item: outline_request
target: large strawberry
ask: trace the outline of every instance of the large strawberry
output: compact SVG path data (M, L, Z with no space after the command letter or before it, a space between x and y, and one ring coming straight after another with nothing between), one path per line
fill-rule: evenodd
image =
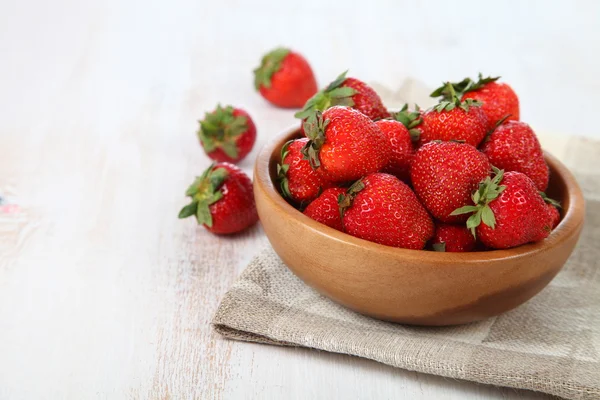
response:
M476 243L475 239L469 230L463 225L456 225L440 223L436 223L435 233L432 242L432 246L435 251L450 252L469 252L474 250Z
M227 163L218 163L210 166L201 176L196 178L185 194L193 200L179 212L179 218L186 218L194 215L199 223L212 232L218 234L229 234L238 232L256 223L258 217L250 178L240 169L234 165Z
M444 142L436 141L425 144L416 152L411 168L411 179L415 192L429 212L440 221L449 223L456 222L462 222L466 220L466 216L454 216L450 214L461 206L471 204L471 193L477 188L479 183L490 173L491 167L487 157L470 144L454 142Z
M396 120L391 120L383 119L376 122L383 134L387 137L391 151L390 163L385 167L383 171L392 174L405 181L410 180L410 167L414 155L414 151L411 136L408 129L400 122Z
M299 108L303 106L309 98L313 96L317 91L317 84L312 69L306 60L301 55L286 48L277 48L268 53L262 58L260 66L254 70L255 77L254 82L255 88L260 92L263 97L276 106L288 108Z
M307 216L332 228L343 231L342 221L338 204L339 196L346 193L346 189L337 187L327 189L306 207L303 213Z
M281 192L286 198L300 205L309 203L315 199L324 190L334 185L325 179L311 167L309 161L304 158L301 152L302 148L308 143L309 139L303 138L289 141L282 147L281 156L282 162L277 167L278 179Z
M230 106L222 107L219 104L214 111L206 114L204 120L199 121L200 127L197 133L199 139L202 146L209 157L219 162L230 162L235 163L241 160L251 151L256 139L256 128L251 118L244 110Z
M546 204L534 183L530 178L519 172L505 172L494 168L495 174L493 179L487 177L479 186L472 196L473 204L459 208L453 212L454 215L471 214L467 222L467 227L484 245L496 249L503 249L515 247L526 243L540 241L548 236L552 228L552 221Z
M383 173L373 173L354 183L348 190L346 194L340 197L339 202L345 232L357 237L385 245L411 249L423 249L428 240L433 236L434 226L430 216L409 187L397 178L391 175Z
M421 113L420 118L422 122L416 126L420 132L419 141L421 145L434 140L451 141L449 140L463 141L476 147L484 138L488 130L488 121L486 116L481 107L481 103L472 99L468 99L461 101L455 92L451 84L447 83L446 86L451 94L449 100L442 100L439 104L428 110Z
M508 115L507 120L519 120L520 115L518 98L516 94L508 84L497 82L500 77L490 77L484 78L480 72L478 82L466 77L461 82L453 83L454 90L461 94L461 100L472 99L482 102L482 108L488 119L488 128L493 129L494 125ZM434 97L442 96L448 100L451 95L446 86L442 86L434 91L430 96Z
M481 147L481 151L488 156L490 163L500 169L507 171L515 171L523 173L533 180L537 187L541 191L546 191L549 180L549 168L545 161L543 151L537 138L533 130L526 123L518 121L511 121L497 127L484 142Z
M312 167L320 172L325 179L335 182L343 182L358 179L367 174L378 171L388 165L391 153L387 139L376 124L367 117L358 111L348 107L334 106L322 112L314 110L303 126L309 140L302 150L303 154L310 162Z
M304 120L315 111L324 111L328 108L337 105L351 107L359 111L373 120L386 118L390 115L381 100L378 94L369 86L365 83L355 78L346 78L347 71L340 75L324 89L318 92L306 102L302 111L296 113L295 117Z

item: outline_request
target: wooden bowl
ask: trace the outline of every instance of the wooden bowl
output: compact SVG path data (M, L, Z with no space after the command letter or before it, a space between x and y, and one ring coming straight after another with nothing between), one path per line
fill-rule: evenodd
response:
M280 159L280 149L287 140L300 136L296 126L286 130L264 147L256 160L254 174L254 192L259 216L266 234L275 251L287 266L303 281L327 297L360 313L380 319L413 325L452 325L477 321L503 313L525 302L542 290L555 276L569 257L578 239L583 226L584 202L581 191L573 176L563 164L549 154L545 155L551 171L551 180L548 195L562 202L562 221L546 240L512 249L465 253L445 253L389 247L357 238L330 228L305 216L285 201L276 189L276 166Z

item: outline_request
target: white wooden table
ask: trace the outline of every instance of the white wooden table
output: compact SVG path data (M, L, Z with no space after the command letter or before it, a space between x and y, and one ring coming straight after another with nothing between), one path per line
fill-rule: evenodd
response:
M266 239L259 226L233 238L219 238L176 218L187 184L209 164L195 138L196 120L217 103L243 105L255 119L260 134L256 149L241 165L248 171L261 144L293 122L292 111L271 108L253 91L251 71L264 51L281 44L298 49L310 60L322 85L348 67L353 75L381 87L399 88L409 75L418 81L413 90L422 94L420 80L431 87L446 79L458 79L481 71L503 75L521 95L522 117L540 131L562 134L542 137L542 143L560 156L565 134L600 136L596 126L600 38L597 23L600 12L599 2L473 2L458 9L454 2L369 2L369 9L357 3L237 1L82 1L0 0L0 193L5 203L0 206L0 399L174 398L329 399L419 399L538 399L543 395L454 381L395 369L371 361L315 351L224 341L208 325L223 294Z

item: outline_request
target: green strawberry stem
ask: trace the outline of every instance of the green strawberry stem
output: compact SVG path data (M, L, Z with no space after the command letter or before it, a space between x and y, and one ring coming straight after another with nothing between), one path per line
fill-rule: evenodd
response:
M287 177L287 173L289 169L289 164L285 164L284 161L289 153L288 149L293 140L288 140L284 145L281 150L281 163L277 165L277 174L279 182L281 192L284 197L288 199L292 198L289 188L289 182Z
M415 103L415 111L408 111L408 104L405 104L399 112L392 114L392 118L402 123L408 130L412 141L416 142L419 140L421 132L420 130L415 128L422 123L423 119L421 117L420 107Z
M490 137L496 129L503 124L506 120L512 116L512 114L507 114L499 120L494 124L494 127L489 130L486 134L482 142L490 141L489 140Z
M185 195L192 198L191 203L182 208L178 217L181 219L189 217L193 215L196 217L198 224L212 227L213 221L209 206L217 202L223 197L223 193L219 189L228 177L228 171L223 168L218 168L214 169L215 164L212 164L209 168L204 171L202 175L196 178L186 191Z
M331 120L323 119L323 115L321 111L313 111L306 119L303 125L305 133L309 140L301 150L304 159L308 160L312 168L315 169L319 168L321 164L320 162L319 155L320 150L325 141L325 131Z
M479 187L472 195L472 200L475 205L467 205L454 210L450 215L472 214L468 219L466 225L476 239L476 229L482 222L491 228L495 229L496 220L494 214L488 204L494 201L507 187L500 184L503 178L504 171L492 166L495 175L493 179L489 176L479 183Z
M343 219L344 214L346 209L352 206L352 204L356 195L366 187L360 178L359 180L353 183L347 190L345 194L340 194L338 197L338 205L341 219Z
M266 54L262 59L260 66L253 70L255 76L254 83L255 89L259 90L261 86L267 88L271 88L271 79L274 73L275 73L281 69L281 65L286 56L290 53L290 50L286 48L277 48Z
M481 89L485 85L498 80L501 76L495 77L489 77L483 78L483 74L479 73L477 83L468 77L459 82L451 83L453 89L458 96L458 97L462 97L465 93ZM446 83L444 85L435 89L429 96L435 98L442 96L442 100L451 100L452 96L449 91Z
M222 149L229 157L234 159L238 157L239 151L237 144L237 138L248 130L247 118L243 116L233 116L233 106L227 106L223 108L219 103L214 112L205 113L205 119L199 121L200 127L197 134L206 152L210 153L214 151L218 148Z
M470 107L474 106L478 107L482 105L480 101L469 98L461 101L455 90L453 86L449 81L445 85L445 90L448 92L449 100L443 99L432 109L438 112L450 111L457 107L462 109L466 112L468 112Z
M347 70L341 74L324 89L318 92L306 102L302 110L294 114L295 117L303 120L307 118L315 111L325 111L326 109L337 105L350 107L354 106L354 102L351 97L357 92L352 88L342 86L346 79Z
M557 208L562 208L561 203L553 199L548 197L545 192L539 191L539 193L546 203L550 204Z

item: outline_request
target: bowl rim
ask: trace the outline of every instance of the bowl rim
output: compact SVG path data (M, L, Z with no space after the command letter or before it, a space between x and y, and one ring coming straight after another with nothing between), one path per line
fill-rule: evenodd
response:
M508 249L467 252L437 252L433 251L398 248L377 243L355 237L322 224L308 217L288 203L281 195L271 179L269 168L272 157L278 155L283 144L288 140L299 134L299 124L294 124L279 133L263 146L255 162L254 171L254 185L261 189L266 194L272 205L290 217L305 225L312 231L329 239L345 243L351 246L363 248L410 261L421 261L425 258L432 263L438 262L446 264L482 263L513 260L517 258L530 257L562 243L578 233L583 222L584 208L584 200L581 190L574 177L567 167L552 155L544 151L544 156L551 170L560 175L564 183L567 195L561 203L567 204L562 213L562 218L559 224L546 239L535 243L531 243Z

